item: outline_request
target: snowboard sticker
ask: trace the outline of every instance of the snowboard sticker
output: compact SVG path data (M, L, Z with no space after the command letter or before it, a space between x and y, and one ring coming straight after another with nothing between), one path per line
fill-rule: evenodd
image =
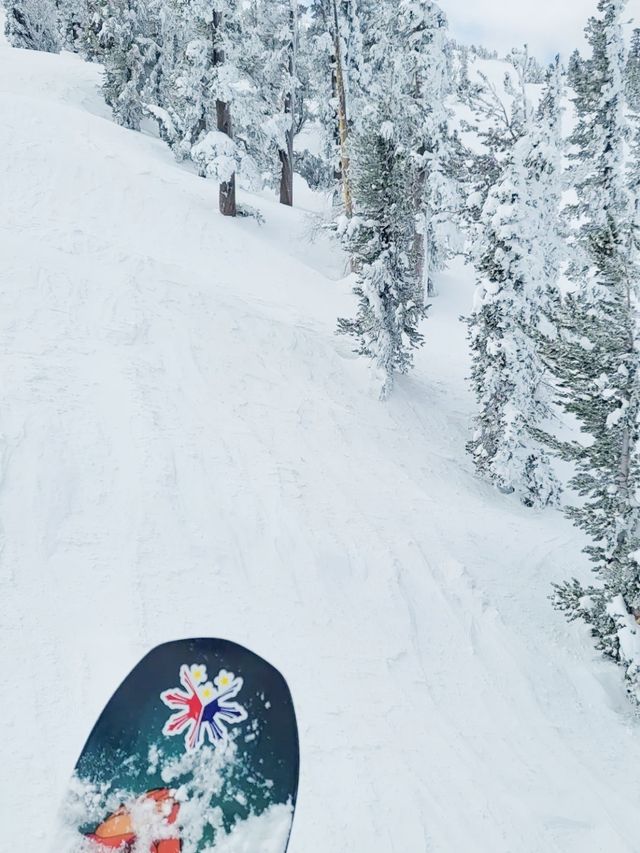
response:
M191 639L164 644L151 651L121 684L99 718L77 762L52 853L175 853L235 853L252 849L264 853L286 853L297 794L299 759L297 726L289 688L277 670L255 654L232 642L212 639Z

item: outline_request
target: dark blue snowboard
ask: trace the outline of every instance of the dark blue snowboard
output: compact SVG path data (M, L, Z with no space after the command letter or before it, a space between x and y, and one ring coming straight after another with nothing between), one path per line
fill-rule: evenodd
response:
M153 649L125 679L104 710L89 737L76 766L56 845L57 853L189 853L233 853L253 849L262 853L286 853L297 794L299 763L297 726L290 691L281 673L257 655L230 641L204 638L171 642Z

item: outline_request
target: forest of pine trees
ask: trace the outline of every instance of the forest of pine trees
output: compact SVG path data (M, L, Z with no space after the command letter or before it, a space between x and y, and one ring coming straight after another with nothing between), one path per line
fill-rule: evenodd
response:
M372 361L382 399L391 395L395 377L408 371L428 332L428 302L437 296L433 275L458 253L475 266L476 298L466 318L472 365L469 379L478 405L467 448L478 475L533 509L559 504L563 485L567 516L588 536L595 580L587 589L574 580L556 585L555 606L590 625L598 648L625 668L630 694L640 701L640 277L638 228L640 224L640 30L624 35L626 0L598 0L597 14L587 22L587 55L574 52L565 70L557 59L546 69L524 49L506 56L503 87L473 67L494 57L485 50L457 45L449 35L445 11L432 0L71 0L5 0L7 37L17 47L54 52L68 49L104 66L103 93L117 123L134 130L153 125L179 161L191 160L199 174L218 183L220 212L228 217L248 212L236 201L236 187L270 188L284 205L294 205L294 169L314 189L333 193L332 230L347 254L357 303L354 316L338 319L338 332L353 338L355 351ZM305 129L317 137L320 154L298 149L295 138ZM557 459L574 467L572 481L562 483ZM571 134L563 134L562 114L571 111Z

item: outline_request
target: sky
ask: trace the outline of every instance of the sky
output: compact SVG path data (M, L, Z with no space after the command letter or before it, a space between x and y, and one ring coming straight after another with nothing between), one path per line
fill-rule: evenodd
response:
M576 46L581 47L583 43L583 30L588 17L595 13L598 0L440 0L440 5L447 13L454 38L465 43L479 43L491 49L497 49L502 56L512 47L528 43L531 52L542 60L550 60L558 51L565 59ZM640 27L640 0L628 0L626 17L635 19Z

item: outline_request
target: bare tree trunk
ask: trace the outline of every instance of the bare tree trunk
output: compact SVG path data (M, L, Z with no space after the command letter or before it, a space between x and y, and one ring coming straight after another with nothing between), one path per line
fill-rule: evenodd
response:
M236 198L236 185L235 172L229 180L219 184L219 209L221 214L225 216L236 216L237 211ZM217 130L225 134L232 140L233 133L230 104L217 99L216 106ZM215 37L220 27L222 16L220 12L213 12L214 43L213 64L217 66L223 65L225 60L224 51L215 47Z
M426 237L425 230L427 226L426 219L420 212L420 203L424 187L424 177L421 177L416 188L415 199L415 204L417 212L415 217L416 221L416 225L414 237L415 275L417 284L423 294L428 290L427 272L426 267ZM421 220L418 226L418 219Z
M351 217L353 213L353 203L349 170L348 139L349 134L347 118L347 109L343 62L340 35L338 8L338 0L332 0L334 31L335 82L338 106L338 134L340 149L340 160L343 200L346 216Z
M286 149L278 151L281 164L280 203L289 206L293 206L293 166L294 154L293 150L295 117L295 90L297 23L297 0L290 0L290 32L291 38L288 49L289 90L285 96L284 113L290 117L290 124L285 135Z
M278 151L281 164L280 194L279 199L281 204L288 206L293 206L293 146L290 132L287 130L287 149Z
M236 216L237 211L236 198L236 177L234 172L229 181L221 182L219 188L219 210L225 216ZM217 129L226 134L229 138L233 138L230 105L225 102L216 100Z
M336 70L337 64L335 54L332 53L330 60L331 62L331 87L332 97L337 103L338 97L338 88ZM340 160L334 160L333 178L342 186L342 170ZM340 149L340 135L337 119L332 130L333 141L338 152Z
M431 276L431 270L427 268L427 234L428 224L424 209L424 196L427 183L427 165L423 162L418 171L413 189L413 202L415 209L416 230L414 236L415 269L416 283L423 298L432 294L433 286ZM414 95L416 102L419 102L423 83L417 74L414 83ZM425 143L419 147L418 153L421 158L425 158L426 150Z
M415 271L416 281L422 293L429 297L437 296L437 292L433 275L432 258L431 254L429 224L428 220L426 216L421 216L422 221L420 227L421 231L416 228L414 239Z

